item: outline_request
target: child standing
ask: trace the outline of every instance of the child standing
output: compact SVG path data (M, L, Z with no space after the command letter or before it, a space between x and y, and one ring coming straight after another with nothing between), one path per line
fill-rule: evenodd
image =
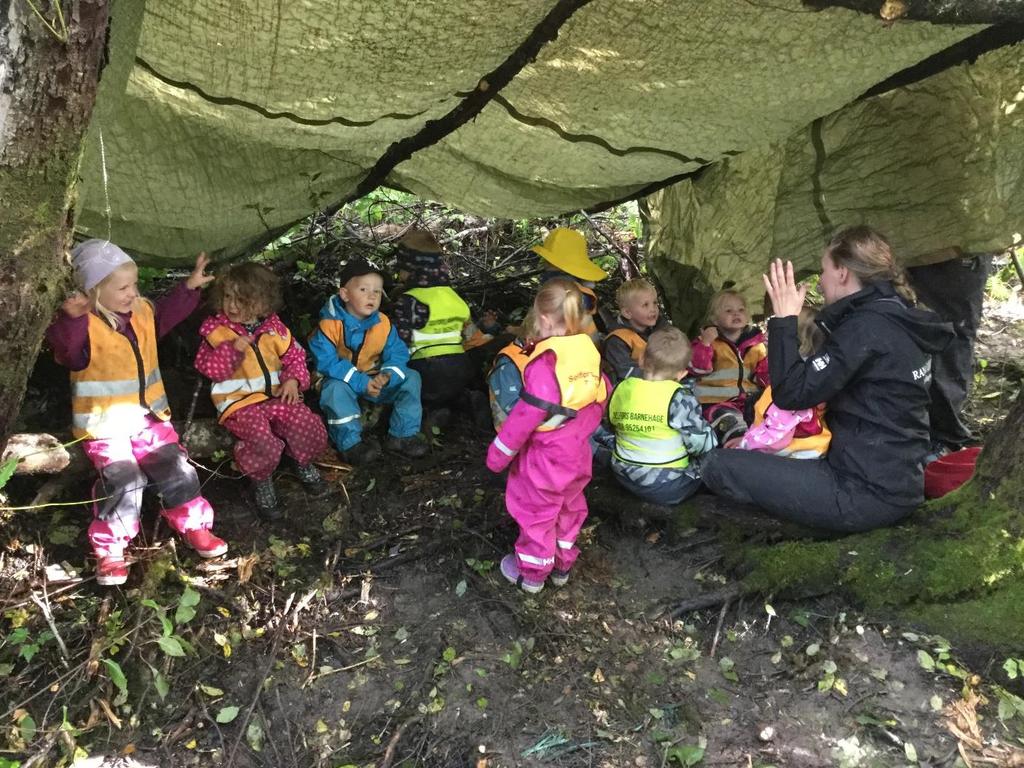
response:
M327 448L327 435L321 420L302 402L300 393L310 386L305 352L276 313L282 303L279 277L262 265L248 263L234 266L216 282L212 302L217 314L205 320L200 329L202 341L195 360L196 369L214 382L210 393L221 423L237 438L234 448L235 465L253 481L257 510L268 521L282 518L272 477L284 451L296 461L298 478L317 496L328 490L312 461Z
M327 301L321 311L318 329L310 337L310 349L316 361L317 370L326 377L321 391L320 404L326 415L329 436L347 462L357 465L368 464L379 457L379 450L362 439L360 399L395 405L390 420L387 448L413 458L424 456L428 446L419 433L422 415L419 374L408 367L409 352L386 315L378 311L383 295L383 274L363 258L348 262L340 274L338 293Z
M821 404L815 407L792 411L779 408L772 402L772 393L770 383L754 406L754 423L740 440L738 447L742 449L760 451L793 458L812 459L824 458L832 437L824 418L825 405ZM813 356L825 341L824 334L816 323L818 311L810 307L803 307L797 318L797 332L800 356L805 360Z
M505 495L507 509L520 528L514 552L501 560L501 572L506 579L533 594L540 591L549 575L554 586L563 586L578 555L575 541L588 513L583 490L591 479L592 461L587 439L601 420L607 395L607 381L600 371L600 355L590 338L580 330L584 314L581 294L572 281L556 278L543 284L534 302L538 341L531 351L531 360L524 368L521 396L488 449L487 467L497 473L510 466Z
M701 485L699 469L690 459L704 454L718 446L714 433L701 414L701 408L689 388L681 383L691 359L691 347L684 334L676 328L667 327L652 333L641 356L642 377L627 377L614 389L609 409L610 419L615 432L615 446L611 461L612 472L621 485L638 497L655 504L668 505L677 504L693 495Z
M93 488L93 519L87 534L97 560L96 579L100 585L123 585L129 572L124 550L139 531L143 490L151 481L161 497L162 513L168 524L203 558L217 557L227 552L227 544L212 533L213 509L201 493L198 479L170 421L170 411L157 360L157 342L196 309L200 298L199 289L214 279L204 273L209 259L201 253L191 274L168 295L154 303L139 296L137 266L127 254L109 241L93 239L74 247L72 259L76 282L81 291L62 303L61 312L45 333L58 363L70 368L74 437L84 439L83 450L100 475Z
M708 318L710 323L693 342L693 357L690 370L697 378L695 393L704 411L705 419L710 423L722 445L745 432L748 423L745 413L749 398L762 388L757 381L767 367L767 350L763 333L755 326L750 325L746 303L742 295L735 290L725 289L715 294L709 303Z
M619 313L604 339L602 347L602 366L614 386L627 377L639 371L641 358L649 337L657 329L667 325L660 317L657 293L653 285L645 279L638 278L624 282L619 286L616 296Z

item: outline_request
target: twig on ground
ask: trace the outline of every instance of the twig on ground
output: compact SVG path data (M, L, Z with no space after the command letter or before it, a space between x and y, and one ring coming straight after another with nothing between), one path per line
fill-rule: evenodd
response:
M412 725L422 720L423 714L416 714L405 720L396 730L389 742L382 761L379 768L390 768L394 760L398 744L405 731Z
M728 609L731 603L731 598L726 598L721 607L709 655L711 659L715 658L721 634L721 632Z
M724 602L733 600L742 594L743 590L737 583L719 590L702 594L681 603L671 612L669 618L674 619L693 611L718 606Z
M42 586L43 594L42 601L33 590L30 598L41 611L59 647L61 653L63 665L67 668L69 667L69 655L68 650L62 637L57 628L53 618L45 588L45 579Z
M226 768L231 768L234 764L239 744L244 736L250 720L257 705L265 683L269 676L275 662L278 647L286 626L283 614L275 635L266 664L255 688L255 692L244 717L238 727L238 733L226 764Z

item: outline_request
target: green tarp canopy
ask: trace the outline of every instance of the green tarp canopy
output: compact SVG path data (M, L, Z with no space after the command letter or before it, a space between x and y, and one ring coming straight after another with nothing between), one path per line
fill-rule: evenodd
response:
M429 121L449 112L525 39L555 4L552 0L462 0L455 4L417 0L284 3L252 0L114 1L110 53L83 159L79 232L112 239L150 261L184 262L202 248L219 255L238 254L274 230L347 197L391 143L416 133ZM803 232L820 241L821 227L813 206L792 192L792 215L771 202L771 189L806 183L808 152L790 144L806 143L807 125L852 103L870 87L979 31L979 27L946 27L911 21L890 25L847 10L810 11L797 0L595 0L573 13L557 35L472 121L395 168L388 182L478 214L519 217L561 213L625 197L650 184L720 162L723 177L744 166L753 190L713 200L697 184L675 192L688 200L672 208L672 227L691 227L661 241L687 263L729 256L719 273L746 269ZM839 132L871 131L874 149L828 153L825 183L844 183L863 175L880 206L893 169L874 153L885 151L883 125L838 127L827 121L822 134L830 147L844 144ZM730 238L771 242L706 250L710 221ZM928 151L954 146L972 129L967 125L927 145ZM957 96L951 110L974 109ZM914 193L889 198L917 205ZM991 184L987 169L975 186ZM845 217L830 210L833 223Z

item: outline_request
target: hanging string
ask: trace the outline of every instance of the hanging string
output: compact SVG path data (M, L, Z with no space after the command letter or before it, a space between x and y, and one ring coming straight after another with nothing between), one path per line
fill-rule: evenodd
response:
M111 237L112 224L111 220L112 212L110 202L108 184L108 174L104 142L102 128L98 130L101 159L101 164L102 178L105 206L105 214L107 226L106 240L110 243Z

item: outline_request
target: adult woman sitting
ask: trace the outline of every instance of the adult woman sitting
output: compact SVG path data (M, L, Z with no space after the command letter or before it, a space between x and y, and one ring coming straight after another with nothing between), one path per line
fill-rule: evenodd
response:
M817 528L846 532L862 531L893 524L906 516L923 501L923 459L929 449L928 407L931 357L952 340L952 329L932 313L913 308L914 296L886 238L867 226L857 226L838 233L823 251L819 287L826 305L818 320L827 337L823 348L804 361L798 351L797 319L808 289L795 283L792 264L775 261L764 279L775 315L768 323L768 359L774 402L780 409L797 410L827 403L825 416L833 437L826 459L802 460L748 451L721 449L711 453L701 468L705 484L715 493L762 507L772 516Z

